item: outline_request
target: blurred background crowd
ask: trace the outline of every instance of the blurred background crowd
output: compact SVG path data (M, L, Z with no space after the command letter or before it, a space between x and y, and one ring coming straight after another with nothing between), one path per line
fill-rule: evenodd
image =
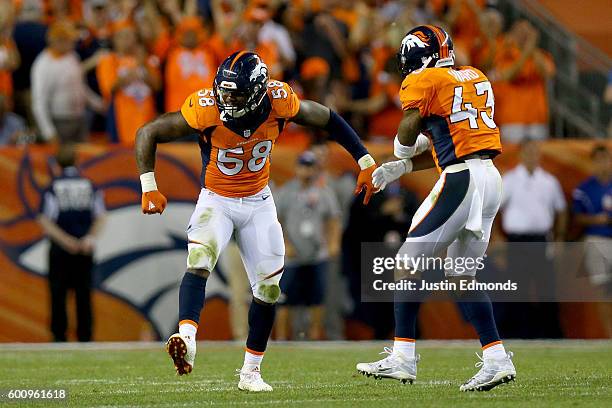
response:
M517 142L525 138L542 139L549 137L549 99L551 80L556 74L555 62L565 65L563 57L548 38L541 38L540 30L522 16L505 10L503 0L497 8L484 0L294 0L0 0L0 140L0 144L47 142L52 140L91 141L132 145L138 127L161 112L179 110L187 94L211 84L218 64L235 50L248 49L258 52L268 65L273 78L289 82L301 96L325 103L345 115L365 140L388 142L395 134L395 125L401 114L398 95L401 79L397 72L395 55L406 30L418 24L437 24L453 34L457 64L477 66L493 81L496 100L495 120L502 129L505 141ZM555 126L555 135L586 136L580 128ZM601 86L595 92L605 93ZM612 99L611 90L605 96Z
M402 79L397 72L396 53L404 34L416 24L436 24L452 33L457 65L473 65L487 74L493 85L495 97L495 120L514 159L504 165L505 196L496 236L509 241L545 242L586 237L602 247L590 254L592 282L610 294L612 239L612 160L606 143L596 145L582 164L571 163L592 176L579 185L564 183L541 167L540 141L553 137L592 138L606 136L612 99L611 60L590 48L559 26L550 26L550 19L524 5L538 2L465 0L0 0L0 145L83 143L132 147L138 127L163 112L179 110L186 97L195 90L211 86L217 66L227 56L240 49L254 50L267 62L272 78L288 82L301 97L318 101L340 112L367 142L388 152L402 114L398 94ZM287 245L287 269L283 281L283 304L275 334L278 339L388 338L393 326L392 303L360 303L360 254L362 242L402 242L422 195L397 182L390 185L366 207L353 198L354 176L331 171L330 147L323 134L307 133L290 125L278 142L309 149L300 153L294 168L274 190ZM516 306L498 305L503 337L558 337L569 333L560 329L561 311L555 305L524 305L520 327L516 327ZM236 247L231 244L225 253L232 336L245 337L249 290ZM610 302L599 307L600 336L611 336ZM65 339L65 301L59 305L62 324L55 339ZM47 208L41 212L43 217L57 221L57 214ZM91 327L83 329L85 339L91 338ZM547 257L544 251L531 256ZM433 319L440 329L445 325Z

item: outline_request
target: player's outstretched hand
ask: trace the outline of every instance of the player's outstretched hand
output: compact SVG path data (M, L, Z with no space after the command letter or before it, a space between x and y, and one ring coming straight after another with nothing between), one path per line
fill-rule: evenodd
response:
M412 163L410 159L404 159L402 160L392 161L383 164L374 171L372 176L373 184L376 189L383 190L390 183L396 180L404 174L410 172L412 169Z
M372 176L377 167L375 163L369 167L361 170L358 176L356 188L354 193L357 195L365 189L365 196L363 202L364 206L368 204L372 195L378 191L378 189L374 187L372 180Z
M167 201L166 197L157 190L153 190L142 194L142 210L144 214L162 214L165 209L167 205Z

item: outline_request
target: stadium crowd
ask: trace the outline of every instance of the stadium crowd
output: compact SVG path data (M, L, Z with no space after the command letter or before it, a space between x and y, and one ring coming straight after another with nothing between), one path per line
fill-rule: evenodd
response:
M401 82L396 66L396 48L410 26L426 23L441 25L453 34L457 64L480 67L493 80L496 99L496 121L502 128L505 141L519 141L526 137L540 139L547 137L548 107L546 96L546 79L554 74L554 64L548 54L537 47L539 33L526 21L516 21L506 30L503 15L484 0L295 0L0 0L0 144L47 142L54 140L111 142L131 146L138 127L161 112L179 110L184 100L193 90L211 85L218 64L229 54L240 49L256 50L268 65L273 78L289 82L299 94L333 107L347 117L364 139L389 142L395 134L395 126L401 114L398 92Z

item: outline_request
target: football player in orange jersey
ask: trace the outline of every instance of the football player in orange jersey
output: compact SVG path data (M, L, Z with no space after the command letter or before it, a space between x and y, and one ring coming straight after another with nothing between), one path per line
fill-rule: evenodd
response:
M154 172L156 144L173 141L183 136L198 133L203 165L201 193L187 230L188 242L187 271L184 275L179 292L179 332L168 339L167 348L179 375L188 374L193 370L196 348L195 338L200 315L204 302L206 280L233 233L236 238L254 296L248 314L249 330L243 367L240 371L239 389L253 391L272 391L271 387L261 379L260 366L274 320L276 303L280 295L279 281L282 276L285 250L283 237L268 183L270 168L269 156L277 138L288 121L307 126L327 130L352 156L360 167L355 194L365 189L364 205L373 193L372 174L377 166L352 128L337 114L324 106L309 100L300 101L289 85L269 78L268 68L256 53L241 51L231 55L219 66L212 88L199 90L187 98L180 111L167 113L139 128L136 141L136 156L142 187L142 209L145 214L163 213L167 200L157 189Z
M402 41L398 56L403 81L400 92L400 98L404 112L394 143L394 154L399 160L383 164L374 173L374 186L382 189L405 173L436 166L440 173L440 178L413 218L407 239L399 253L402 259L414 260L435 257L442 251L446 251L445 265L457 265L464 260L466 268L450 268L445 271L447 279L461 289L461 282L472 282L488 245L492 224L501 202L501 177L491 159L501 152L499 131L493 119L494 101L491 85L485 75L477 69L469 66L454 67L453 42L447 32L436 26L427 25L417 27L409 31ZM487 390L515 378L516 372L511 359L512 354L506 352L498 334L490 300L486 292L480 290L464 291L457 290L453 293L461 309L478 333L483 350L483 357L480 371L461 386L460 391ZM418 357L415 353L416 320L422 294L395 292L395 337L394 346L388 357L373 363L359 363L357 370L369 376L392 378L411 383L416 377ZM396 272L395 280L411 279L416 288L421 288L421 280L427 278L422 262L410 262L407 273ZM429 152L430 140L433 148Z

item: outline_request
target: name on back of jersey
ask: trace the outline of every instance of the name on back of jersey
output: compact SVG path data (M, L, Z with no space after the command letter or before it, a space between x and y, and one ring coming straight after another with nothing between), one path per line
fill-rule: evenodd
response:
M459 70L450 69L446 71L458 81L461 82L465 82L478 79L480 76L477 72L471 69L467 69Z

